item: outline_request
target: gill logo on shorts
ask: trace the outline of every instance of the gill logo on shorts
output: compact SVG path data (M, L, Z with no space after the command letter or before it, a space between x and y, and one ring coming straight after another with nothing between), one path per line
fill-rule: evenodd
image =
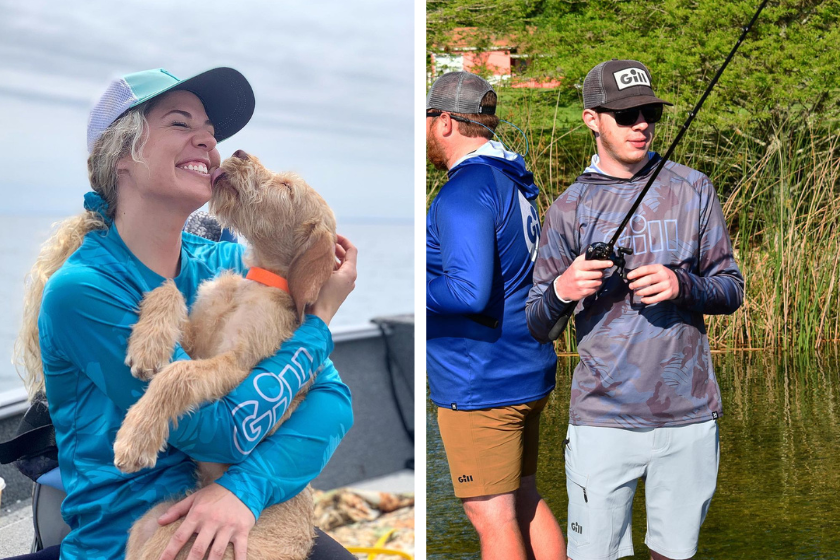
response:
M462 475L457 479L459 483L471 482L474 480L473 479L472 475Z
M643 85L650 87L650 80L646 72L639 68L628 68L614 73L614 76L618 89L621 90L634 86Z
M536 260L538 250L538 246L540 231L540 224L535 202L527 200L520 190L518 193L520 210L523 224L523 230L527 248L532 262Z
M637 256L649 253L656 253L664 251L674 252L678 251L679 242L678 231L678 220L674 219L658 220L647 220L642 216L636 215L630 221L617 243L618 246L627 247L633 250L633 255ZM608 242L616 232L614 228L605 233L603 241Z
M273 427L286 411L294 396L313 375L313 358L306 349L301 347L294 354L291 359L291 364L285 366L279 374L271 372L261 373L254 378L253 385L261 400L250 400L240 404L232 411L233 417L242 419L235 422L233 438L237 450L244 455L248 455L255 446ZM294 391L288 381L294 381L296 385ZM240 410L246 413L243 418L241 413L237 416Z
M581 525L576 522L572 523L571 528L572 531L582 535L583 533L583 529L582 525Z

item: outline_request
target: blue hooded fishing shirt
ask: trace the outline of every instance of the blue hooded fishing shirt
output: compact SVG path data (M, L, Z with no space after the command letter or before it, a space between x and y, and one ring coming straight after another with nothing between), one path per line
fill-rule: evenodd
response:
M157 465L127 475L114 467L113 442L129 407L143 395L147 383L134 378L124 363L128 336L138 317L138 305L145 294L166 280L149 269L131 253L112 224L110 230L89 232L82 245L47 282L43 297L39 325L46 390L57 439L61 477L67 492L61 511L72 532L62 542L61 559L122 559L130 525L152 506L166 499L178 499L196 485L194 460L233 464L217 483L233 492L258 519L264 507L292 498L319 474L353 421L349 392L328 357L333 347L330 332L321 319L310 315L274 356L262 361L242 384L221 401L205 404L170 428L167 448L158 455ZM242 246L230 243L214 243L184 232L179 273L173 280L191 306L200 283L229 268L243 273ZM315 371L319 373L306 398L291 417L271 436L263 437L284 412L295 393ZM179 345L172 360L191 359Z
M530 287L540 228L535 202L539 190L520 155L507 151L498 142L488 142L452 166L448 173L449 179L431 205L427 218L427 370L431 399L437 405L455 409L468 410L519 404L541 398L549 393L555 386L556 355L551 344L540 344L528 333L524 306ZM498 321L498 327L490 326L491 321Z

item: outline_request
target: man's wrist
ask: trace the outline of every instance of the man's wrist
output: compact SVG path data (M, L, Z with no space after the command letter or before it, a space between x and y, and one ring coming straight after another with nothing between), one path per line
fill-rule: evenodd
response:
M563 297L559 292L557 286L558 281L561 277L559 275L552 283L553 288L555 295L562 303L567 304L572 303L573 300L568 300L564 298Z

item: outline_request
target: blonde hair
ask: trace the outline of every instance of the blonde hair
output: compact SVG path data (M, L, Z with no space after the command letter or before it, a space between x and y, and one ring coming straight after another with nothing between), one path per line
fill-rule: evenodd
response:
M87 233L97 230L107 230L116 212L118 196L117 189L118 172L117 163L128 154L135 162L142 163L142 151L148 137L146 116L153 105L148 102L129 110L108 127L96 142L87 162L90 186L107 202L107 218L96 211L87 210L54 225L55 231L42 246L38 257L25 279L25 289L22 325L14 347L14 363L27 389L30 399L45 391L38 327L38 319L45 285L49 279L81 245ZM20 366L25 370L21 376Z

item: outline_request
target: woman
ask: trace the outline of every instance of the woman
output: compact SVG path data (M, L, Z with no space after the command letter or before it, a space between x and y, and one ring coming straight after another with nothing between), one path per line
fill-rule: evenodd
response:
M113 82L91 113L88 130L88 171L93 192L85 196L85 214L65 221L44 248L32 272L21 335L31 394L45 387L56 432L62 481L68 493L61 510L72 530L61 546L61 558L122 558L130 524L157 502L182 495L195 485L193 459L233 464L223 477L173 506L158 520L162 525L186 517L161 558L172 559L191 535L198 534L189 558L220 558L231 542L237 560L245 560L248 533L263 508L294 496L319 473L352 422L349 393L328 357L333 346L327 325L355 284L356 248L341 236L336 251L341 262L297 332L274 356L263 361L239 387L221 401L205 405L175 426L155 467L127 475L113 467L113 440L127 409L141 396L146 384L132 377L125 363L126 344L143 294L171 277L191 305L200 282L226 269L243 270L241 245L211 242L180 232L189 214L210 200L212 172L221 163L216 143L234 134L250 120L254 105L253 93L246 79L235 70L219 67L182 82L162 69L135 73ZM301 386L294 369L306 374L321 369L304 403L272 436L261 437L286 408L277 404ZM327 550L338 545L321 533L312 557L337 557ZM179 346L172 359L190 359Z

